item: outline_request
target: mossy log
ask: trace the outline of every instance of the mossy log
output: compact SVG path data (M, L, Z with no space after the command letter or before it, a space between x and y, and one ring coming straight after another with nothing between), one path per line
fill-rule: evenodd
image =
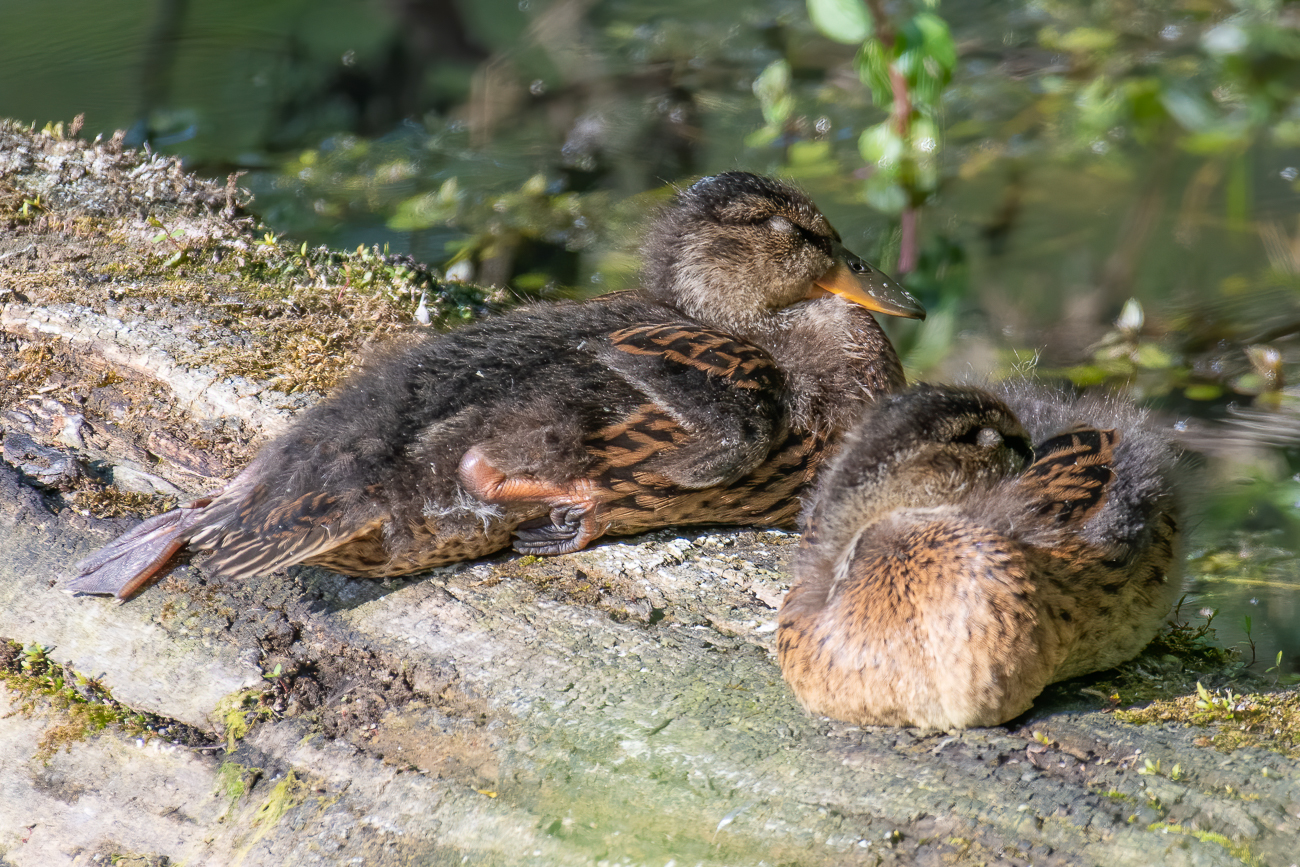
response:
M234 585L209 580L198 561L127 604L67 596L57 585L71 564L131 524L137 514L213 488L377 339L402 339L421 297L448 319L466 306L407 265L372 253L314 254L274 240L240 211L236 191L187 176L174 161L3 124L0 137L0 595L0 635L61 666L59 678L22 665L12 644L0 701L0 864L179 863L190 864L1084 864L1131 865L1294 864L1300 825L1300 766L1283 754L1256 749L1217 752L1200 728L1174 723L1129 725L1070 685L1013 725L950 734L853 727L805 715L784 686L773 658L774 624L793 536L753 531L658 533L545 560L507 555L404 580L363 581L305 567ZM126 709L107 728L75 723L72 672L92 679ZM364 256L387 283L358 285L352 256ZM145 729L127 724L132 711L150 714Z

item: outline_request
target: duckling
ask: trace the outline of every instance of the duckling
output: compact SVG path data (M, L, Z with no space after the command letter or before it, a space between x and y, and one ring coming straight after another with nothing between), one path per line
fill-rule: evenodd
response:
M673 524L707 523L794 526L802 492L869 398L904 385L899 357L870 311L922 319L925 311L898 284L847 250L838 234L806 195L785 183L738 171L701 179L676 197L647 233L643 287L587 300L531 305L451 332L381 352L334 394L311 408L220 491L145 522L77 565L66 590L128 597L161 572L180 549L212 550L207 569L232 580L306 562L362 578L398 575L493 553L511 544L521 552L550 555L579 550L605 534L629 534Z
M1179 593L1178 562L1179 513L1172 481L1177 455L1171 441L1143 412L1119 399L1075 398L1026 381L996 386L992 392L970 387L922 385L879 399L865 414L819 482L794 564L794 581L779 611L778 657L784 676L808 711L859 724L908 725L940 730L1000 724L1028 710L1049 683L1112 667L1138 654L1152 640Z

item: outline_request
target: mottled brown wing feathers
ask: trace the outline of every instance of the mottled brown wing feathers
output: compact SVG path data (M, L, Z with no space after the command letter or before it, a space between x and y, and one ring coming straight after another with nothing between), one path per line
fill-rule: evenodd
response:
M357 520L355 516L345 516L335 496L320 492L309 493L286 503L273 505L264 487L259 484L240 506L237 520L194 535L194 547L216 547L206 565L209 570L230 579L241 579L268 573L282 567L299 563L369 532L376 523Z
M610 340L615 349L634 355L656 356L731 380L734 386L751 389L779 389L781 385L780 374L768 353L757 347L720 331L692 323L671 323L631 327L611 333Z
M1119 439L1118 431L1078 427L1054 436L1035 446L1036 460L1022 476L1021 484L1031 502L1036 503L1039 512L1045 516L1055 518L1058 523L1081 523L1086 521L1104 504L1114 473L1111 467L1114 449Z

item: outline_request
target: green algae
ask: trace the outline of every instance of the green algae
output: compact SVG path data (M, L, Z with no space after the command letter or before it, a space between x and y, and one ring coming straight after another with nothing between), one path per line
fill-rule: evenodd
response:
M25 646L9 639L0 639L0 681L15 698L16 712L28 716L43 716L51 723L39 737L35 757L46 762L60 751L112 727L128 737L150 738L162 736L175 742L206 743L207 737L190 726L152 714L137 711L117 701L98 679L75 671L69 665L56 663L49 655L54 648L34 643Z
M1143 708L1116 712L1116 717L1131 724L1178 723L1209 729L1208 733L1196 741L1199 746L1210 746L1226 752L1245 747L1263 748L1293 759L1300 758L1300 692L1289 690L1270 693L1238 694L1227 688L1211 691L1198 684L1197 692L1171 699L1158 700Z

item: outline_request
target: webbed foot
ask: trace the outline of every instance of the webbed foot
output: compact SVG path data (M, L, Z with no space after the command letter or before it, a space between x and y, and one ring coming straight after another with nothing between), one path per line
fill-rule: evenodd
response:
M594 510L582 504L569 504L552 509L549 517L526 523L517 528L514 548L518 553L537 555L552 555L570 553L580 550L604 532L595 517Z
M601 505L597 495L598 487L594 480L585 478L559 483L522 476L508 476L494 465L479 446L473 446L464 454L459 466L459 475L467 491L483 502L506 507L525 507L540 504L552 507L549 517L527 522L516 530L515 550L525 554L548 555L571 553L582 549L605 532L606 527L599 517Z

